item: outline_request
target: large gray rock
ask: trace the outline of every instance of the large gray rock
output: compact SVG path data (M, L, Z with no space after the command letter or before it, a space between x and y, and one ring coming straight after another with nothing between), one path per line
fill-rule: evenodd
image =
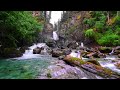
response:
M49 66L45 71L44 73L40 75L37 79L103 79L101 77L94 74L86 71L81 68L75 67L68 65L67 65L62 61L60 61L54 65Z

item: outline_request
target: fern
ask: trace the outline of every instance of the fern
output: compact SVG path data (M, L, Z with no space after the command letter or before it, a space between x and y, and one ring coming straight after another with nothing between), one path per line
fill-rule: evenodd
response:
M93 29L89 29L85 31L85 36L88 37L94 37L95 35L95 31L94 33Z

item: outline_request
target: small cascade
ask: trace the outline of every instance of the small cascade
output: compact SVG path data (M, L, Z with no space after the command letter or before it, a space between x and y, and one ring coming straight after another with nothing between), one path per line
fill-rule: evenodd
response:
M40 54L33 54L33 49L34 49L38 47L43 47L47 45L44 43L37 43L39 44L35 44L29 47L29 50L25 50L25 52L21 57L15 58L13 59L19 59L17 60L26 59L35 58L39 58L40 56Z
M112 51L108 54L111 55L114 53L114 49L112 49Z
M55 41L59 40L59 38L56 32L57 31L53 31L53 38Z
M120 69L118 69L115 65L116 62L113 63L112 60L116 60L116 56L107 56L107 57L103 59L105 60L100 60L99 62L103 68L104 67L111 69L111 70L116 72L119 73L120 73Z
M82 41L81 43L81 47L84 47L84 45Z

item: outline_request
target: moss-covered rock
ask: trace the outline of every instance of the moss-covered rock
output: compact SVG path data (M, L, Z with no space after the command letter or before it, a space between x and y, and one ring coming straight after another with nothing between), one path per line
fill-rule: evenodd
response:
M102 53L110 53L112 50L112 48L110 47L99 47L99 51Z
M86 70L90 72L94 73L100 76L107 78L115 79L116 78L120 78L120 76L116 73L109 69L103 67L99 65L96 65L96 62L92 63L94 62L86 62L78 58L72 57L69 55L67 55L64 59L64 61L66 61L75 66L81 67ZM98 64L98 63L97 62L97 64Z
M101 66L99 62L96 60L89 60L86 62L90 62L96 65Z
M79 66L80 65L85 63L86 62L80 59L81 58L72 57L69 55L67 55L64 59L64 61L66 61L74 64Z
M18 57L22 56L22 52L19 50L15 48L4 48L3 53L2 51L2 56L6 58L11 58Z

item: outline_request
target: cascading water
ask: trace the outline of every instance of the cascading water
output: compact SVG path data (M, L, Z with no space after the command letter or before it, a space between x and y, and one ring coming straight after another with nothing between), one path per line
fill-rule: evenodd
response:
M56 32L57 31L53 31L53 38L55 41L59 40L59 38Z
M100 60L99 62L103 68L104 67L111 69L111 70L116 72L119 73L120 73L120 69L118 69L115 65L116 62L113 63L112 60L116 60L116 57L114 56L107 56L107 57L103 59L105 60Z
M25 52L22 57L14 58L15 59L19 59L17 60L21 59L19 60L24 59L37 58L40 58L40 54L33 54L33 49L37 48L38 47L45 47L47 45L44 43L37 43L39 44L35 44L29 47L29 50L25 50Z
M82 41L81 43L81 47L84 47L84 45Z

